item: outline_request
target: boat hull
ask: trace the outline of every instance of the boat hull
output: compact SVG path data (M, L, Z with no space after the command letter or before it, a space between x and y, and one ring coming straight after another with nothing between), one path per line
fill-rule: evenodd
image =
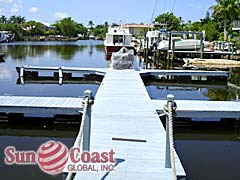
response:
M174 48L175 50L190 51L195 51L200 50L201 46L201 41L199 40L183 40L181 41L175 42L175 48ZM159 50L166 51L169 49L169 42L167 41L162 41L164 42L160 42L157 49ZM209 45L209 44L207 41L204 45L204 47L210 46Z

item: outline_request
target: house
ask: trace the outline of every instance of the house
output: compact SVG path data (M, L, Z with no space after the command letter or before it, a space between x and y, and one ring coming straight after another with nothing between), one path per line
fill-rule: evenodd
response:
M122 27L130 29L129 30L129 31L133 36L137 36L142 35L144 36L144 32L146 32L150 29L153 28L153 25L137 24L126 24L122 25Z

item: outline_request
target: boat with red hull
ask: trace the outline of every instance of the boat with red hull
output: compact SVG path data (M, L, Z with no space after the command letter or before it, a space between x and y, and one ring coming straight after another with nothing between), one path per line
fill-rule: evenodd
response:
M124 28L120 26L118 27L110 27L107 34L106 33L106 38L104 42L105 48L105 50L106 60L110 60L113 52L117 52L123 47L125 47L130 50L131 49L135 49L133 45L132 44L132 35L129 31L128 28Z

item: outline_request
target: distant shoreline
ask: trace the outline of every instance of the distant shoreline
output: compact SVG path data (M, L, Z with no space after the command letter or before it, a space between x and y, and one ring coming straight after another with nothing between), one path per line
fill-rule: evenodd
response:
M51 36L29 36L23 37L22 41L71 41L84 40L88 40L91 38L86 38L72 37L62 36L56 35L58 36L49 35ZM102 40L104 39L96 38L94 39L92 40Z

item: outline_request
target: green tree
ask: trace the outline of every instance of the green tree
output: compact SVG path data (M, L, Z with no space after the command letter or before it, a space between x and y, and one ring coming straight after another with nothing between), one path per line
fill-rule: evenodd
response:
M29 21L27 22L26 22L22 24L22 27L25 31L27 36L28 35L44 35L45 32L47 27L43 24L39 22L33 21Z
M65 36L72 37L77 35L79 29L78 28L78 23L71 19L71 17L69 17L58 21L54 24L52 25L55 26L58 32Z
M226 42L227 38L227 26L234 20L239 18L240 14L239 1L237 0L216 0L217 4L217 5L210 7L210 10L213 10L213 18L215 19L223 22L224 35L224 39Z
M154 21L155 24L160 24L164 26L162 27L166 27L167 30L174 31L182 30L182 27L181 22L182 22L181 18L177 17L172 13L166 12L168 13L164 13L156 17Z
M84 35L82 36L86 36L88 31L88 30L83 24L79 23L78 25L77 23L77 29L79 30L77 30L79 34Z
M21 26L20 24L0 24L0 29L5 31L9 31L15 34L16 36L16 40L22 40L23 38L24 31Z
M26 22L26 21L25 17L21 16L16 16L14 15L10 17L8 21L9 23L16 24L21 24L25 22Z
M194 22L192 23L187 27L187 31L192 31L197 32L201 31L202 23L200 22Z
M93 30L94 24L92 20L91 19L88 23L88 26L90 30Z
M95 37L102 39L104 39L106 35L106 34L108 31L108 25L109 27L108 22L103 23L105 24L98 25L93 29L93 33Z
M0 23L2 24L6 24L8 21L7 17L3 15L0 17Z
M56 33L57 33L55 29L51 28L44 32L45 35L56 35Z
M207 21L209 22L205 23L201 26L201 30L205 30L206 32L206 40L210 41L214 41L214 40L218 39L219 35L220 35L218 30L217 29L217 24L213 21Z

